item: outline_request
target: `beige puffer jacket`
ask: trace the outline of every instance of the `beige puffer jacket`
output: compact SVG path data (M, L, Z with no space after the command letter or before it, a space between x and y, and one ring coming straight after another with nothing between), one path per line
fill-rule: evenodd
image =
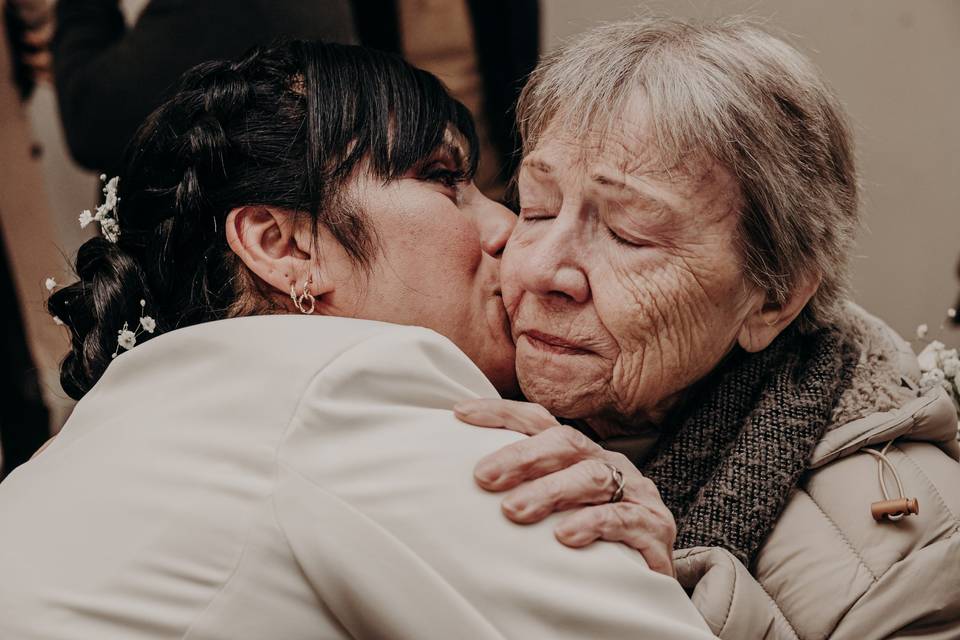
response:
M675 552L675 563L679 579L716 635L725 639L869 640L892 637L935 639L960 638L960 474L957 415L952 402L941 388L921 395L915 386L920 370L911 348L885 324L860 309L852 310L863 349L851 389L843 396L831 427L815 450L810 467L749 571L727 551L717 548L695 548ZM878 458L863 449L879 449L892 440L886 456L898 473L905 496L918 498L920 512L896 522L876 522L871 515L871 503L883 500L878 475ZM898 497L897 481L887 468L884 472L890 498Z

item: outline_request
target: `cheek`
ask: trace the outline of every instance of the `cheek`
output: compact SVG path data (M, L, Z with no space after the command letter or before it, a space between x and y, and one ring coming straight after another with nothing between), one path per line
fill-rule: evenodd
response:
M422 281L433 283L458 280L475 272L480 264L482 255L479 235L473 224L458 212L435 211L430 213L409 218L401 227L393 230L396 240L384 242L394 247L390 257L390 264L400 267L399 271L427 279Z
M697 265L692 260L670 255L664 255L628 264L616 265L606 277L601 277L594 295L602 319L610 318L611 329L625 341L658 342L668 348L667 339L679 350L686 343L699 343L710 338L709 333L717 328L734 323L741 295L738 278L721 264Z
M501 258L500 267L501 286L504 304L508 312L512 312L518 304L523 292L522 276L526 254L524 246L514 240L515 234L508 243Z
M598 313L620 346L621 357L616 364L613 378L618 398L629 407L651 407L693 383L712 369L728 350L736 333L738 322L739 289L731 280L728 273L701 274L685 260L667 259L655 264L651 263L642 268L622 269L610 275L595 296Z

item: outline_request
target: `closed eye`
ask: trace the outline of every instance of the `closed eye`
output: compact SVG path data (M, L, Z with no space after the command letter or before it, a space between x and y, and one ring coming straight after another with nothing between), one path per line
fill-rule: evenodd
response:
M468 181L468 177L465 172L459 169L451 169L442 165L435 165L423 171L421 178L424 180L437 183L449 188L455 188Z
M641 243L635 241L629 240L618 234L611 228L608 225L606 228L609 235L614 241L621 245L633 248L642 248L648 245Z
M526 221L533 221L553 219L557 215L539 209L525 208L521 206L520 213L520 219Z

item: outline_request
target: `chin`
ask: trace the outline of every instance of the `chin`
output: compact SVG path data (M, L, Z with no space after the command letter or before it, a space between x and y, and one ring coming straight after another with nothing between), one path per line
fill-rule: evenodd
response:
M542 376L534 369L532 375L526 374L521 366L518 377L520 388L525 399L542 405L554 416L571 419L580 419L592 417L597 411L591 404L601 397L601 390L591 391L594 384L579 380L574 376L558 380Z

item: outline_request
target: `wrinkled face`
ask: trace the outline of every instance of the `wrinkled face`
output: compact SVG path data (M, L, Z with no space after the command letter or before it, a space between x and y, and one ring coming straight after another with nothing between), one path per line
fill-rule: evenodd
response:
M442 153L402 178L388 183L362 176L351 187L351 198L366 216L374 230L380 246L369 275L361 275L349 258L330 259L342 250L329 246L321 249L326 254L324 260L338 286L328 299L326 313L430 328L448 338L470 357L504 395L515 395L517 390L513 363L514 349L502 300L499 276L500 254L517 219L511 211L485 197L471 182L457 182L455 160Z
M614 432L639 421L658 421L681 392L709 372L735 344L740 328L758 297L744 283L734 239L740 195L731 173L713 163L686 170L666 168L651 140L645 106L639 101L629 107L607 134L572 140L561 131L548 129L536 149L524 159L519 179L521 215L503 257L503 292L515 339L518 377L526 398L543 404L557 416L587 419L600 433Z

